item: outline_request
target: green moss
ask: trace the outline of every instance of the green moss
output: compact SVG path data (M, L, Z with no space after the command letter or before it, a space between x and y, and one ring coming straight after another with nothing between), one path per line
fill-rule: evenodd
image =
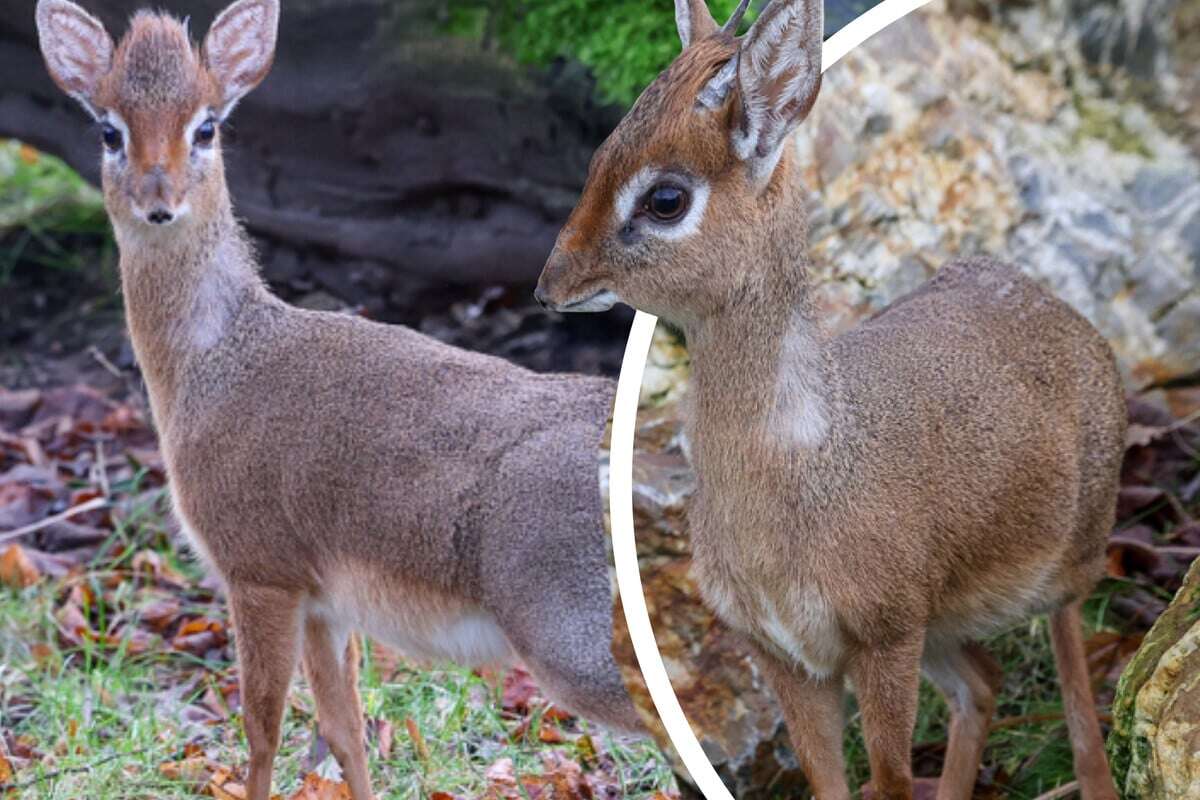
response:
M1074 105L1080 117L1080 125L1074 136L1074 141L1077 146L1083 139L1097 139L1106 143L1113 151L1148 157L1154 156L1137 132L1130 129L1124 122L1119 113L1111 109L1087 102L1082 97L1076 96Z
M645 86L679 53L679 42L675 29L673 4L664 0L518 0L451 0L447 30L455 34L494 40L523 63L544 66L561 57L577 60L590 68L595 76L601 101L630 105ZM715 18L724 21L736 5L735 0L714 0L710 4Z
M0 287L7 284L18 263L24 260L36 266L82 271L92 264L92 252L80 253L62 244L65 238L75 236L93 237L107 243L111 238L100 192L89 185L65 163L16 141L0 139Z
M1164 654L1192 627L1200 613L1200 560L1196 560L1190 568L1182 586L1169 607L1159 618L1145 637L1141 646L1124 671L1118 683L1112 709L1113 727L1107 743L1111 767L1119 789L1132 799L1141 798L1139 776L1130 774L1133 765L1148 763L1148 743L1134 734L1134 726L1137 696L1142 687L1154 672Z

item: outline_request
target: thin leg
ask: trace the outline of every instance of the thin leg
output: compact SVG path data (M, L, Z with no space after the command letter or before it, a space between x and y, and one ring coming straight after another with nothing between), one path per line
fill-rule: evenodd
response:
M875 800L911 800L913 793L911 758L912 738L916 720L922 649L922 637L918 635L889 645L859 652L851 661L848 670L858 699L871 772L871 797Z
M1083 639L1082 616L1082 602L1077 600L1050 615L1051 642L1060 679L1065 713L1074 757L1075 770L1083 800L1115 800L1117 796L1106 756L1087 665Z
M269 587L230 585L229 598L236 637L244 726L250 753L247 800L269 800L272 764L279 745L280 727L288 689L295 668L299 646L300 595Z
M354 800L373 800L364 743L364 727L357 682L359 656L356 638L332 629L328 623L318 617L308 616L305 623L303 667L316 701L319 726L342 770Z
M843 701L843 679L840 674L823 679L815 679L801 668L786 663L755 644L753 657L781 704L795 752L817 800L849 800L851 795L846 780L842 747L844 722Z
M934 651L927 649L924 662L926 673L947 699L951 713L948 749L937 791L937 800L971 800L987 737L988 726L996 707L996 695L1002 680L1001 667L982 646L973 642Z

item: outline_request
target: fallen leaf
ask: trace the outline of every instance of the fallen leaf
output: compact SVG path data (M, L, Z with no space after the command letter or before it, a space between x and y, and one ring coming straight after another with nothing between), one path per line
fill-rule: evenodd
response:
M429 751L425 741L414 719L408 716L405 720L405 725L417 758L423 762L427 762L430 757Z
M192 784L201 785L208 779L211 771L207 759L202 756L191 756L178 761L163 762L159 766L159 773L169 780L185 782Z
M501 699L501 703L504 710L520 714L528 713L532 702L538 695L538 688L528 672L520 668L514 668L505 675Z
M321 777L315 773L310 772L305 777L301 788L288 799L291 800L352 800L348 784L341 782L334 782Z
M513 760L509 758L502 758L493 763L485 772L484 776L487 783L487 788L484 795L485 800L522 800L523 796L522 790L516 779Z
M41 576L39 571L21 545L17 544L10 544L0 556L0 582L12 588L25 588L38 582Z
M377 742L377 751L380 759L386 760L390 758L392 750L394 737L394 729L392 724L386 719L379 719L376 726Z

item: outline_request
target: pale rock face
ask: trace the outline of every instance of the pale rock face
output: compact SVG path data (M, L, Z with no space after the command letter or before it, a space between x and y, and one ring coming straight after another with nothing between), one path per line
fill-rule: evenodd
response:
M1183 140L1165 131L1154 111L1131 99L1102 98L1100 83L1086 75L1082 58L1043 33L1062 28L1041 5L1010 12L1012 27L996 28L970 18L954 19L937 3L881 32L826 73L819 101L795 138L802 179L812 193L811 250L825 305L835 312L835 325L845 328L915 287L950 258L982 252L1014 261L1089 318L1112 343L1130 384L1137 387L1200 370L1200 162ZM1070 89L1060 75L1071 69Z

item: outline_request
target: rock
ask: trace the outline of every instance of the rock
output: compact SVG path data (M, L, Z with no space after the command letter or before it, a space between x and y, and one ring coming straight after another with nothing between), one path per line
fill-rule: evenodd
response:
M1196 797L1200 789L1200 684L1196 680L1200 667L1200 561L1194 562L1174 600L1153 626L1120 679L1113 707L1113 730L1108 742L1109 756L1123 796L1140 800L1183 800Z
M886 305L951 258L983 252L1014 261L1089 318L1114 345L1125 373L1136 389L1200 371L1200 161L1157 107L1090 77L1081 53L1046 38L1046 31L1062 28L1063 3L1010 7L1000 25L948 14L944 9L915 13L882 31L827 72L821 96L796 138L805 186L816 190L810 224L811 253L825 302L840 309L836 324L843 328Z
M634 510L643 587L658 646L677 697L704 750L735 797L750 799L797 795L806 783L789 746L785 726L773 697L737 636L724 627L700 601L697 587L689 576L690 560L685 504L694 487L692 472L680 448L677 405L648 409L640 416L634 472ZM643 682L620 607L615 614L614 653L631 694L648 729L671 760L682 787L689 780L662 727Z

